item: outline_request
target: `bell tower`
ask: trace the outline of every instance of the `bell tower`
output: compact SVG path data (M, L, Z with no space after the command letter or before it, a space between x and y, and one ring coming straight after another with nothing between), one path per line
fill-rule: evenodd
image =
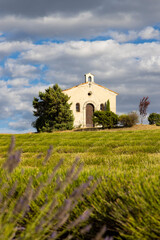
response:
M90 83L94 82L94 75L90 73L83 75L85 76L85 80L86 84L88 81Z

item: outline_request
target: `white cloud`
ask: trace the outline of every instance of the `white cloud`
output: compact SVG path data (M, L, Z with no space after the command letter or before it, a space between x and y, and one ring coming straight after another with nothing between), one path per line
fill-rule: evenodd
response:
M30 120L20 119L21 120L10 122L9 125L10 129L14 130L18 131L16 130L20 131L24 131L27 130L28 132L30 128L31 130L31 121ZM33 129L32 130L33 132Z
M160 39L160 31L157 29L152 28L154 27L149 26L147 27L141 31L139 32L139 36L143 39Z
M111 78L122 78L128 75L132 75L132 78L140 73L145 74L145 70L147 69L152 72L159 68L160 43L130 44L119 44L118 42L111 40L107 41L85 42L80 41L74 42L69 42L61 44L57 44L53 43L40 45L41 46L36 45L31 49L21 54L21 60L25 62L36 63L41 64L43 63L50 67L49 68L46 75L51 82L51 77L55 81L59 81L68 83L77 81L77 76L80 75L81 69L85 69L86 72L91 69L96 72L101 80L105 76ZM136 68L137 74L135 71Z
M121 43L126 42L134 41L135 40L139 38L145 40L159 40L160 38L160 32L159 30L154 28L150 26L149 26L139 31L135 31L131 30L127 32L113 31L108 31L106 34L106 36L110 37L115 40Z
M45 91L43 90L49 87L49 85L43 86L30 86L29 88L25 88L22 86L18 88L13 86L12 88L8 88L7 86L7 82L3 81L0 81L1 92L0 97L0 112L2 113L0 117L0 119L11 118L16 118L17 115L22 117L25 121L26 118L32 119L33 111L32 102L34 97L38 96L38 92L41 91Z
M136 39L137 39L138 35L136 31L130 31L126 34L121 32L114 31L110 31L109 30L108 35L114 39L119 42L125 42L132 41Z
M119 12L117 13L113 12L105 14L99 15L93 12L88 10L88 11L81 12L75 15L65 15L58 13L36 18L30 18L19 16L14 15L10 15L4 16L0 18L0 28L4 32L8 32L7 37L11 39L36 39L43 38L41 39L51 38L56 39L67 40L85 38L93 38L99 35L104 35L112 28L122 30L134 29L139 29L140 25L143 26L143 21L138 17L135 18L135 14L124 12ZM135 31L131 31L131 35Z
M29 79L23 78L14 78L16 79L9 80L7 81L7 85L9 85L13 87L23 87L21 86L25 87L23 86L29 86Z
M51 1L37 0L32 1L28 0L26 4L19 0L9 1L11 0L1 0L0 7L0 41L6 37L13 40L28 39L32 40L47 39L47 38L63 40L70 40L84 38L93 38L99 36L105 36L108 31L114 29L113 36L120 41L126 41L126 39L134 38L135 32L139 32L141 28L146 28L139 34L147 40L151 35L157 37L159 31L151 28L153 27L147 28L148 24L150 26L155 25L160 22L160 16L159 14L160 4L159 0L150 1L151 0L136 0L132 1L124 0L119 1L115 0L109 1L111 0L83 0L79 2L74 0L63 1L63 4L58 0ZM125 31L129 34L120 33Z
M13 42L3 41L5 42L0 42L0 59L3 59L3 57L7 56L13 53L22 51L27 50L31 47L33 47L33 44L31 42L27 41L21 41L23 42L17 41L11 41Z
M152 73L156 73L160 74L160 56L150 56L150 57L142 59L140 62L140 68L147 72L151 73L154 74Z
M6 73L7 74L12 77L15 78L25 78L34 79L39 77L39 73L38 68L28 64L24 64L19 62L18 60L12 59L8 59L5 63L5 67L4 69Z

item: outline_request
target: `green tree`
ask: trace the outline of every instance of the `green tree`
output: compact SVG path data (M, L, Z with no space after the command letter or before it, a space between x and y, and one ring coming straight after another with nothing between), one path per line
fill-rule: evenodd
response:
M151 113L148 118L149 124L152 125L153 124L157 124L158 123L159 125L160 121L160 114L156 113Z
M106 111L110 111L110 102L108 98L106 105Z
M33 106L35 110L34 112L33 110L34 116L38 118L32 123L32 126L36 128L38 132L50 132L54 130L68 130L73 128L73 115L71 110L70 109L71 104L68 103L69 97L63 93L61 89L58 85L59 84L56 84L52 87L50 87L43 92L39 92L39 100L38 98L34 98L33 102Z

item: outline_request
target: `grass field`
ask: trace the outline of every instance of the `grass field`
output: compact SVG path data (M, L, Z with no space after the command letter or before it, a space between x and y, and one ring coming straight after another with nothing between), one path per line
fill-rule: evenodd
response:
M64 162L59 171L60 176L63 178L67 170L77 156L83 164L83 169L77 182L85 182L89 175L97 179L101 178L101 181L93 194L75 208L73 212L73 216L78 215L83 209L93 207L93 212L88 220L94 227L92 234L103 225L107 225L108 233L116 239L160 239L160 193L159 189L160 185L160 128L142 129L140 127L131 129L89 132L64 132L15 135L16 139L16 149L22 149L21 162L12 175L12 181L18 178L20 183L19 188L23 187L23 185L30 176L34 176L40 171L42 174L42 180L51 171L61 158L64 158ZM0 164L2 165L6 158L11 136L0 134ZM50 145L54 146L52 155L45 166L42 164L47 151ZM53 192L51 186L47 190L48 197L52 198ZM93 237L89 234L84 239L90 239ZM78 240L83 238L77 234ZM4 172L1 170L2 179ZM23 168L24 173L20 174Z

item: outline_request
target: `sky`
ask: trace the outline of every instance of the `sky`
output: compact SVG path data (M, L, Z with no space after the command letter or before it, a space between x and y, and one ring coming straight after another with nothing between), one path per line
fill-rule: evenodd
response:
M25 1L19 0L0 0L0 133L17 133L32 132L36 130L30 125L34 120L32 103L34 97L38 97L39 91L43 91L57 82L61 88L64 89L77 85L84 82L84 74L90 72L95 75L95 82L119 93L117 97L117 113L120 114L138 110L139 101L145 96L149 96L150 101L150 105L148 109L148 114L154 112L160 112L159 100L160 90L160 0L83 0L79 1L73 0L29 0Z

